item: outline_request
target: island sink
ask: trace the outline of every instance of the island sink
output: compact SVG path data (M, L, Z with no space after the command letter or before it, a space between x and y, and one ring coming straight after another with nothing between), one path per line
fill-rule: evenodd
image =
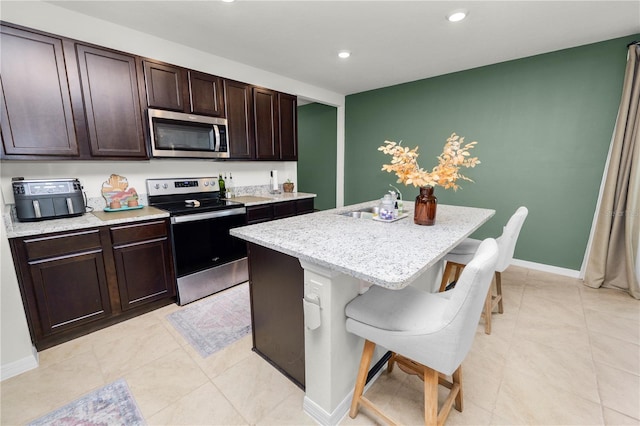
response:
M373 219L374 216L378 215L379 209L376 205L375 207L364 208L359 210L343 213L340 214L342 215L356 218L369 219Z

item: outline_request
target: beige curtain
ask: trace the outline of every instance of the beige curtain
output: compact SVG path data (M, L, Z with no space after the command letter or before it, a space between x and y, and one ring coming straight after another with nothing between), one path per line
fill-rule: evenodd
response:
M637 299L640 299L640 287L637 264L638 256L638 243L640 236L640 46L636 42L629 45L628 58L624 81L623 91L612 142L608 169L595 226L595 230L585 272L585 285L595 288L603 287L622 289Z

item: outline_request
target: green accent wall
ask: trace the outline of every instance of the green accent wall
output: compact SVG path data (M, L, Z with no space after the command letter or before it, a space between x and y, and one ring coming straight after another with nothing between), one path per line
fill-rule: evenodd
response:
M317 103L313 103L298 107L298 160L297 169L298 181L297 185L298 191L318 194L315 200L315 208L322 210L336 207L336 178L337 134L337 108Z
M458 191L435 188L439 203L496 209L496 215L475 234L475 238L496 237L519 205L528 206L529 212L516 248L515 258L575 270L580 269L589 235L599 189L619 104L626 62L627 43L639 39L637 35L497 64L347 96L345 124L345 205L380 198L396 180L396 175L381 171L382 164L389 163L391 158L376 150L386 140L402 141L408 147L420 146L418 162L424 169L432 169L447 137L453 132L465 137L466 142L479 141L471 153L483 163L472 169L463 169L463 173L476 182L462 182ZM412 187L399 187L405 199L415 199L419 189Z

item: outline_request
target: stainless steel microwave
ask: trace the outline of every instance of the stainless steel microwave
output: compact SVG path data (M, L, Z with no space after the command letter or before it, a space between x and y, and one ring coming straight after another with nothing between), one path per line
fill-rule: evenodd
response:
M229 158L227 119L148 108L149 129L151 142L152 157L187 158Z

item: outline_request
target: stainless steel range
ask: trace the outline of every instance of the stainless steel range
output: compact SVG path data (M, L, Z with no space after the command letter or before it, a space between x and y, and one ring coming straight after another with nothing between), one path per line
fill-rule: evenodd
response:
M215 177L192 178L150 179L146 180L149 199L149 205L170 212L172 241L178 289L178 304L183 305L248 280L248 271L245 242L230 236L229 229L246 224L246 209L243 204L221 199Z

